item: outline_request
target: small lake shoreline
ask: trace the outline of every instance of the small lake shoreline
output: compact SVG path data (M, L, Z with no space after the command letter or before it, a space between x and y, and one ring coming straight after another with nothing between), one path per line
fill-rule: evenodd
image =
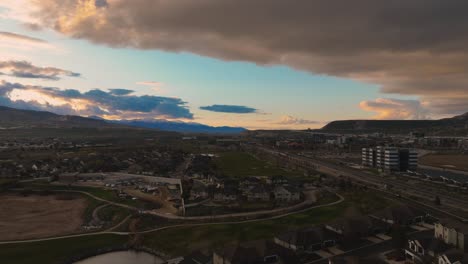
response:
M111 253L122 252L146 253L157 258L161 258L159 259L164 260L168 257L164 253L145 247L137 247L125 245L120 246L108 247L93 250L88 252L84 252L78 255L73 256L62 262L61 264L74 264L78 262L93 258L94 257Z

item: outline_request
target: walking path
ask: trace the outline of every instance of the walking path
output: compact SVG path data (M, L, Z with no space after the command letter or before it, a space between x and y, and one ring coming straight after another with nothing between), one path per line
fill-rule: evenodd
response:
M225 222L221 222L184 224L172 225L163 227L155 228L150 230L135 232L121 232L109 231L116 228L117 226L106 231L102 231L96 232L62 236L53 237L38 239L23 240L11 241L6 241L0 242L0 245L12 244L21 243L29 243L46 241L62 239L80 237L100 235L110 234L117 235L121 235L144 234L151 233L169 229L187 227L202 226L215 225L238 224L250 223L255 222L260 222L269 220L282 218L291 215L304 212L318 208L326 207L335 205L341 203L346 199L342 196L337 193L335 193L339 198L338 200L330 203L314 206L293 212L291 212L266 218L237 221ZM121 225L124 221L123 221L117 225ZM92 197L94 196L90 195Z

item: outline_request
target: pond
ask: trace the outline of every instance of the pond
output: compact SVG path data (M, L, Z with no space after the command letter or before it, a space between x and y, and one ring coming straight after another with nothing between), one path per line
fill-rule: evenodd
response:
M136 263L141 264L160 264L165 263L161 258L145 252L133 251L116 251L118 252L113 252L100 255L88 258L81 261L76 262L73 264L132 264Z

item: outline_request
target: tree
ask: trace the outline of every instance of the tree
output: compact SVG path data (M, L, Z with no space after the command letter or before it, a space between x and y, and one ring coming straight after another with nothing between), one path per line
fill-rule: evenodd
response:
M406 247L407 240L405 231L403 227L397 224L394 224L392 228L392 242L394 249L400 252Z
M345 180L341 178L339 181L339 186L340 190L344 191L345 189L346 191L346 186L347 188Z

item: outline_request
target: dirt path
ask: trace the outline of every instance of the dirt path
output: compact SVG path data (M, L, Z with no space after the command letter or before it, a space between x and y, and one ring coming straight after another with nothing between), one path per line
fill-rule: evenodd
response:
M98 215L99 210L100 210L105 207L109 206L111 204L106 204L102 205L98 207L97 207L93 210L92 217L94 222L97 223L101 222L101 220Z

